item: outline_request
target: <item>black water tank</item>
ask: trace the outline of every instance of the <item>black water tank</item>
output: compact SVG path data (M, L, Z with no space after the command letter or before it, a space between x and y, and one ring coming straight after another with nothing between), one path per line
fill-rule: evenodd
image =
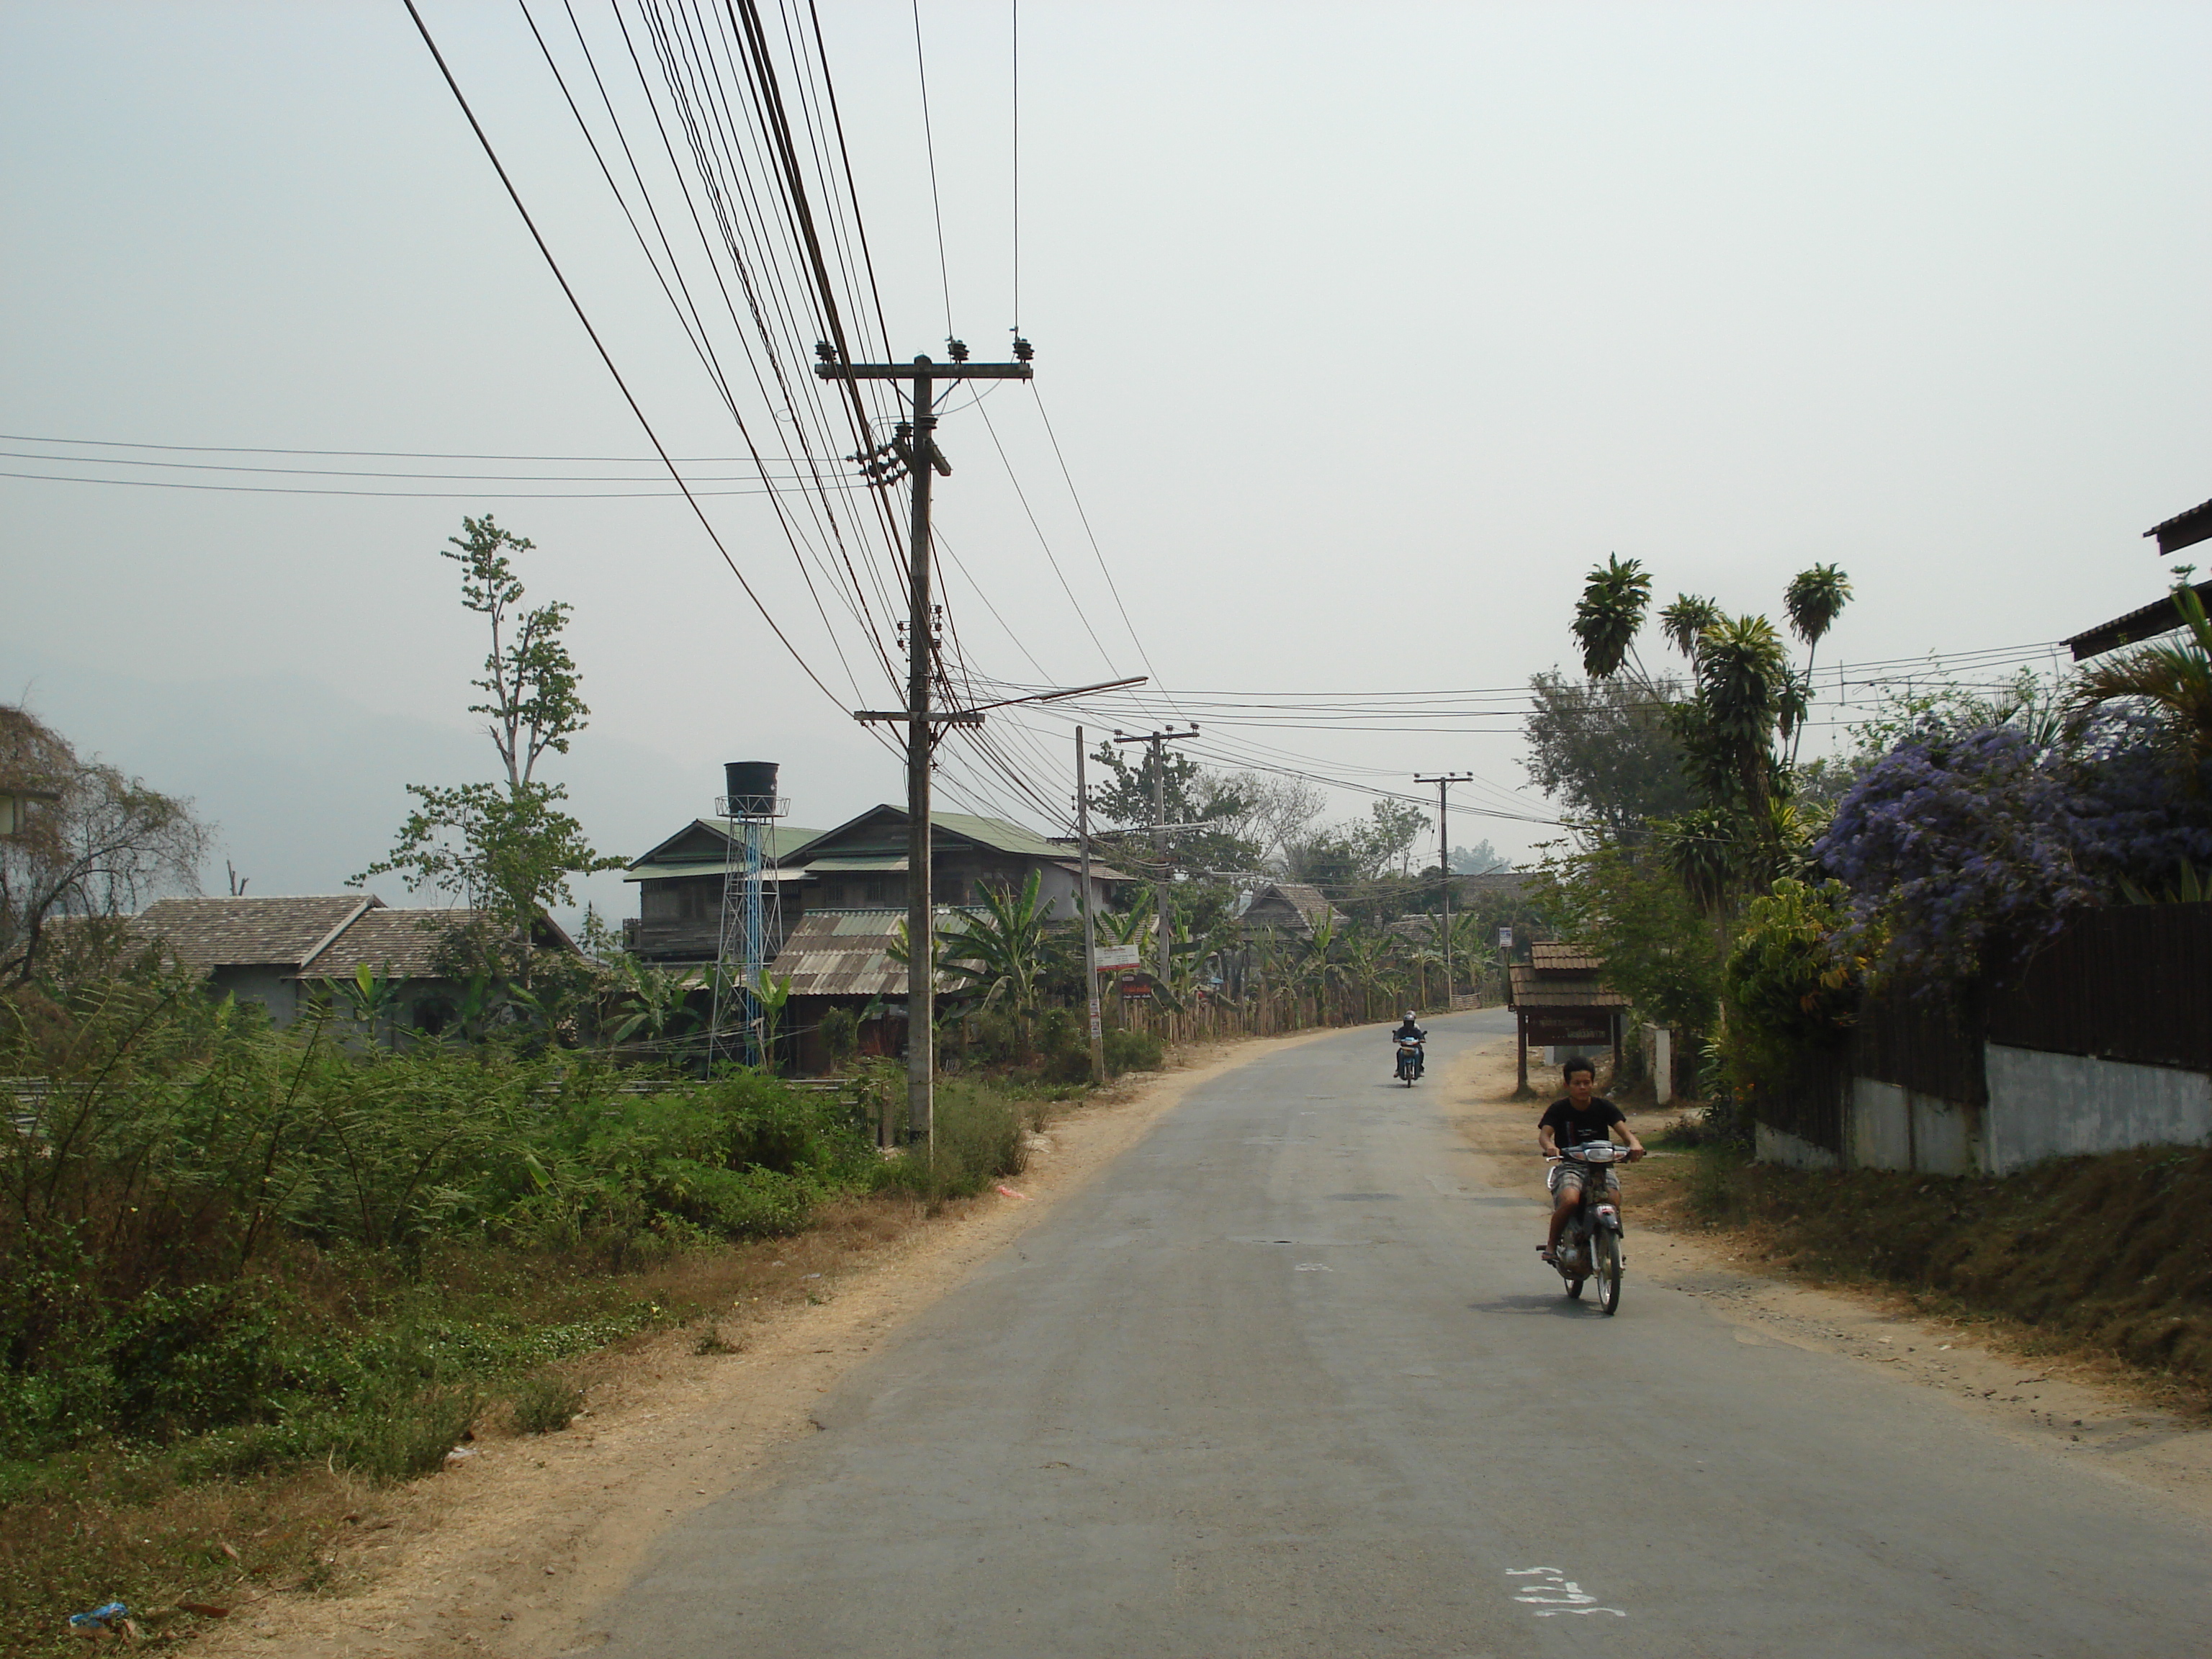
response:
M757 762L726 763L726 787L732 815L771 816L775 812L779 763Z

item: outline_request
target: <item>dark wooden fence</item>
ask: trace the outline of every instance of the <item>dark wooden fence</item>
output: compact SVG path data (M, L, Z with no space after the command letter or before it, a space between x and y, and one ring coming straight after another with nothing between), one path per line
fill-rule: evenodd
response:
M1990 996L1984 1029L1988 1041L2027 1048L2212 1072L2212 903L2124 905L2081 912L2051 945L2033 957L2014 985Z
M1984 1042L2212 1073L2212 903L2126 905L2081 912L2008 982L1916 997L1898 993L1866 1002L1847 1045L1802 1058L1791 1074L1760 1089L1752 1105L1757 1121L1832 1152L1842 1152L1849 1079L1863 1076L1965 1106L1987 1103Z

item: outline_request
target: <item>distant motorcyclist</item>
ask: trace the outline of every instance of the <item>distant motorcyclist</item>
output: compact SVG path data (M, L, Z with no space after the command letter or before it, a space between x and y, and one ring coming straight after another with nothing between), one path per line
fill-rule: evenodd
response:
M1405 1012L1402 1021L1391 1035L1394 1044L1410 1042L1425 1044L1427 1032L1418 1024L1415 1011L1409 1009ZM1418 1053L1416 1060L1416 1076L1425 1071L1425 1047Z

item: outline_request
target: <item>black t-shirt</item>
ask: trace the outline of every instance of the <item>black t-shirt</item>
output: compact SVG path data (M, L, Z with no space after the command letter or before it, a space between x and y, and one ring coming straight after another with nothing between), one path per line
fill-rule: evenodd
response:
M1609 1141L1609 1128L1626 1121L1623 1112L1604 1098L1593 1096L1586 1108L1577 1109L1570 1098L1557 1099L1540 1119L1540 1127L1551 1127L1555 1144L1563 1150L1596 1141Z

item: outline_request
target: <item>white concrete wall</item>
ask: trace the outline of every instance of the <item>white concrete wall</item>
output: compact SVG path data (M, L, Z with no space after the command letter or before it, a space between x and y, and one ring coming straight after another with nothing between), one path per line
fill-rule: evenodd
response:
M1914 1167L1922 1173L1960 1176L1986 1171L1987 1161L1983 1131L1987 1114L1933 1096L1911 1094L1914 1147Z
M1755 1126L1755 1155L1757 1161L1802 1170L1832 1170L1841 1167L1842 1161L1837 1154L1794 1135L1764 1124Z
M1911 1100L1910 1092L1899 1085L1856 1076L1851 1081L1844 1140L1851 1168L1902 1170L1911 1168Z
M1984 1167L1988 1173L2005 1175L2045 1158L2154 1146L2199 1145L2212 1141L2212 1077L2196 1072L2031 1050L1992 1043L1985 1045L1985 1065L1990 1099Z

